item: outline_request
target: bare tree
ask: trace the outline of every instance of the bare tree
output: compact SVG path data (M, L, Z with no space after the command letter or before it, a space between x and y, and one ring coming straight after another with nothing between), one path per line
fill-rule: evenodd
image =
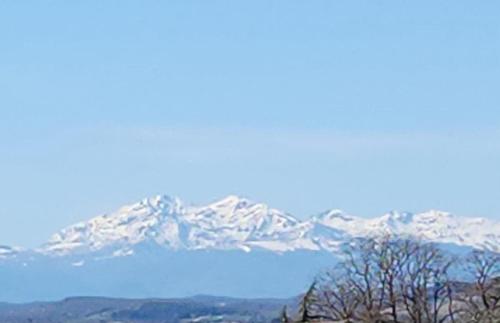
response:
M319 277L317 281L317 295L316 299L318 304L318 311L324 319L336 322L344 322L348 323L359 322L359 318L357 314L359 310L362 298L357 289L353 288L350 279L346 277L343 268L340 267L335 270L326 272Z
M378 239L359 240L350 245L345 251L345 257L335 270L325 273L318 278L317 301L321 306L321 314L333 321L346 322L367 322L371 323L386 322L439 323L454 322L456 313L453 304L452 286L448 277L448 270L452 262L435 246L417 241L386 237Z
M315 314L311 312L314 310L310 307L313 307L315 303L315 294L314 296L316 282L313 282L313 283L309 288L305 294L303 296L299 305L299 322L308 322L313 319Z
M479 251L477 250L472 252L468 259L467 264L468 269L474 278L474 285L472 291L467 292L462 298L465 304L465 310L467 319L471 322L492 323L500 322L500 281L497 279L500 274L500 255L487 251Z
M291 323L291 321L288 316L287 312L287 308L288 307L284 306L280 316L279 322L282 323Z
M349 282L360 298L358 312L359 319L365 322L378 322L383 321L386 296L385 289L386 282L384 273L381 269L381 258L385 256L386 249L384 248L385 242L389 239L386 238L378 240L372 239L355 241L346 251L347 256L343 265Z
M344 322L385 322L385 309L386 303L385 276L382 272L380 257L384 252L381 242L373 239L365 240L354 240L351 245L344 249L344 258L336 268L323 274L318 278L319 286L318 296L320 300L322 314L333 321Z
M406 315L408 320L415 323L441 323L455 320L451 283L448 275L448 271L452 261L445 256L440 250L431 244L426 244L409 241L404 244L404 256L407 260L397 264L399 274L398 281L398 287L403 305L403 311Z

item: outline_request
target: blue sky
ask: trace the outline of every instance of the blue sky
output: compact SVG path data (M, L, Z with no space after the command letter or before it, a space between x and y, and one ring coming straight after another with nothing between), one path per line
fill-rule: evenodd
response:
M191 203L204 203L231 194L238 194L282 208L302 218L335 206L357 215L374 216L392 209L415 211L437 208L463 215L477 215L500 219L500 26L498 1L243 1L1 1L0 14L0 244L36 246L59 228L157 193L177 195Z

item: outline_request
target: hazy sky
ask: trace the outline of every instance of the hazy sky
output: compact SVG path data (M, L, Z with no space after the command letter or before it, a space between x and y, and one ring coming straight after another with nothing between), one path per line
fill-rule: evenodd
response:
M448 210L461 215L477 215L500 219L500 8L499 1L205 1L100 1L0 1L0 244L35 246L46 240L51 233L67 225L159 193L176 195L191 203L205 203L232 193L242 195L304 217L328 208L341 208L355 215L375 216L392 209L419 211L433 208Z

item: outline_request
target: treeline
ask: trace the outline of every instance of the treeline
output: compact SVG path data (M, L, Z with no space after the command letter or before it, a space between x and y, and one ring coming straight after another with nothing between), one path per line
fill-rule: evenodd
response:
M283 323L302 322L341 322L396 323L400 322L423 323L473 322L482 323L500 323L500 259L497 254L485 251L472 251L467 257L453 258L434 245L413 240L396 239L389 237L380 239L362 240L354 241L345 251L341 261L334 269L320 274L303 297L297 314L291 315L284 309L279 321ZM452 279L452 274L460 271L468 273L470 277L466 283Z

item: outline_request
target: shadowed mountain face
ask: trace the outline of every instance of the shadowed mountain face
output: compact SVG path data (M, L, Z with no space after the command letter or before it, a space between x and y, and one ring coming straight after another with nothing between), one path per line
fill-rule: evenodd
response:
M186 297L198 294L225 295L237 297L286 297L300 293L319 271L335 265L340 250L355 239L389 234L412 237L437 243L450 252L459 253L474 248L500 250L500 225L496 222L480 218L466 218L439 211L431 211L417 214L392 212L377 218L367 219L350 215L338 210L330 210L305 220L300 220L285 212L236 196L230 196L205 206L186 205L176 197L156 196L68 227L55 234L40 248L33 250L0 246L0 301L26 301L59 299L73 295L90 295L116 297Z
M144 299L140 300L130 299L92 298L71 298L56 302L23 304L16 305L8 304L0 304L0 323L24 323L28 322L45 323L107 323L111 322L132 323L166 323L211 322L240 322L267 323L278 317L282 306L289 304L293 306L296 301L289 299L280 300L274 299L258 299L250 300L218 297L199 296L185 299Z
M73 295L83 295L136 298L149 297L185 297L199 294L222 295L247 298L256 297L287 297L298 294L304 290L320 269L334 265L335 259L332 254L323 252L298 251L291 253L278 254L266 251L247 252L239 251L172 251L150 246L143 246L131 257L119 257L96 260L92 258L83 258L86 264L81 266L82 256L74 257L27 259L0 265L0 300L21 302L59 299ZM24 261L30 261L28 266L24 266Z

